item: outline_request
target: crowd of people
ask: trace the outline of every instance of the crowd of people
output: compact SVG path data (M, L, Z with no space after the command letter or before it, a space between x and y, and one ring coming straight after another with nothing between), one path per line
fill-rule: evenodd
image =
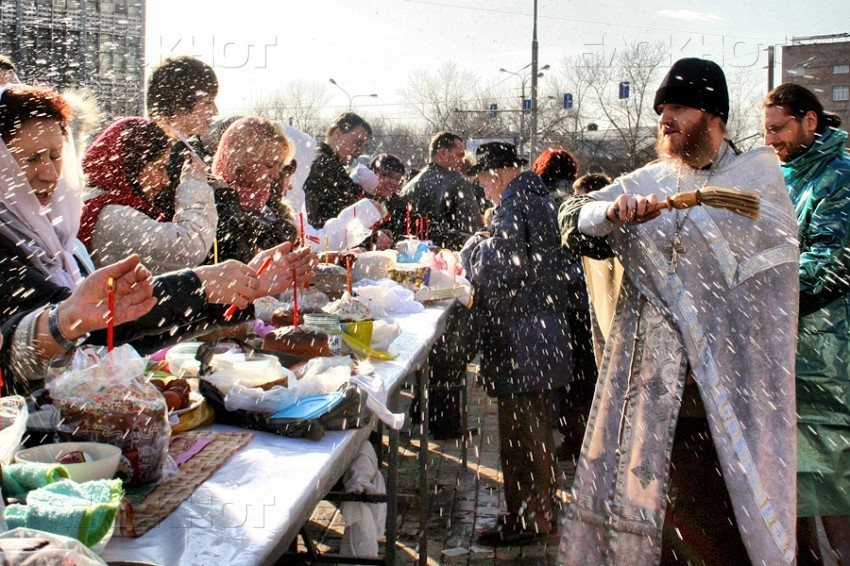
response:
M468 361L480 354L479 380L498 405L501 459L507 514L480 537L481 544L514 545L560 534L563 564L744 563L820 563L826 547L841 564L850 564L850 172L846 132L809 89L789 83L772 90L763 102L764 146L742 154L726 137L730 98L723 70L711 61L689 58L676 62L655 92L658 160L615 179L585 171L567 149L545 149L530 167L509 142L483 143L471 157L460 135L435 132L420 170L387 152L352 167L369 146L372 130L366 119L348 111L334 118L320 143L288 126L257 116L233 117L214 124L218 83L213 69L197 59L177 56L154 68L147 85L148 117L124 117L105 128L78 161L69 144L70 107L51 87L22 85L10 61L0 58L0 345L5 394L37 388L51 359L86 344L105 343L107 279L114 279L116 343L130 343L143 353L252 318L252 301L310 279L319 253L357 248L386 249L408 235L457 251L476 292L472 309L454 309L446 331L432 351L431 430L439 437L461 437L461 403ZM733 206L701 206L661 211L669 197L718 187L759 195L758 219L738 214ZM556 495L556 459L573 459L578 468L565 511ZM827 536L824 545L816 540L818 522ZM240 310L228 319L224 308L232 304ZM554 427L564 435L555 447Z

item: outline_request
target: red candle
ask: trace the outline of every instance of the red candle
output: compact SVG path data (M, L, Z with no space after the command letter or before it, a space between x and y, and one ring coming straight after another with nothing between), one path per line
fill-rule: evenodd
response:
M229 319L233 317L237 310L237 305L231 304L225 312L224 317L225 319ZM271 263L273 258L270 256L266 258L266 259L258 271L257 276L261 276Z
M346 256L346 276L347 288L349 295L352 295L351 269L351 260L350 256Z
M114 349L114 333L115 311L114 280L111 276L107 281L108 299L108 308L107 331L107 349L109 353Z
M293 284L293 326L299 326L299 315L298 292L298 288L297 271L293 268L291 272L292 276Z

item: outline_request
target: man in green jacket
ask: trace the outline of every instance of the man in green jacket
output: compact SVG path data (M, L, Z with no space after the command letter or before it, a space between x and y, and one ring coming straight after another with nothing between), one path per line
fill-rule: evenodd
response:
M798 459L798 555L801 565L819 557L814 532L814 517L822 517L827 537L841 564L850 564L850 319L850 158L846 150L847 132L839 128L840 118L826 112L814 93L797 84L783 84L770 92L763 104L765 144L773 147L779 157L789 193L796 210L800 248L800 310L796 372Z

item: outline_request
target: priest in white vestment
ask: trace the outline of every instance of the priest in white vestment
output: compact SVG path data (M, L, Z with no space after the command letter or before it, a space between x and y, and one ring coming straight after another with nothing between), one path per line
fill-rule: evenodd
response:
M667 560L738 564L777 564L794 562L796 443L795 429L794 364L798 297L796 224L794 214L775 155L764 147L740 155L724 138L729 98L723 70L710 60L684 59L675 63L656 94L659 160L618 179L601 191L566 202L560 214L564 243L579 254L601 258L614 255L623 263L624 274L570 500L563 525L560 555L563 564L656 564ZM684 210L657 212L653 204L669 196L706 187L721 187L758 193L762 202L758 221L722 209L699 206ZM678 504L694 503L680 522L664 525L669 502L671 515ZM722 517L725 501L731 509Z

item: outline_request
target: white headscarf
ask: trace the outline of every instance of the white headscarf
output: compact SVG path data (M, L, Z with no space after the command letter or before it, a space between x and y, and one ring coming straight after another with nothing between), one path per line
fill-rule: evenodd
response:
M82 199L78 187L71 187L66 180L65 171L73 171L73 152L68 151L70 144L66 138L63 156L65 156L63 171L49 204L42 207L26 177L4 142L0 139L0 233L14 243L23 252L29 262L56 284L74 290L82 279L74 254L77 244L76 236L79 228L82 209ZM6 85L0 88L0 100L7 89L23 85Z

